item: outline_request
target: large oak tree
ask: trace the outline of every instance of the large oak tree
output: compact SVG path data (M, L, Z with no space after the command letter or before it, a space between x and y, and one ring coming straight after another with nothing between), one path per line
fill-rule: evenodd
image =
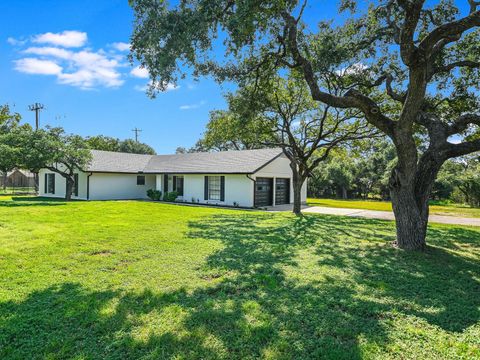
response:
M480 124L479 102L480 2L476 0L441 0L427 6L425 0L389 0L367 1L343 0L340 6L346 20L342 22L319 21L314 27L303 20L305 13L322 13L322 3L291 0L240 1L230 0L182 0L174 7L161 0L130 0L136 18L132 40L132 56L148 69L153 81L150 93L164 89L184 73L185 65L192 66L195 76L211 74L221 81L269 77L283 69L294 69L302 73L313 99L334 108L360 110L368 122L390 137L396 148L398 162L391 174L390 188L397 229L397 245L403 249L424 250L428 216L428 201L434 181L443 163L449 159L480 150L480 138L472 136ZM211 50L225 48L225 57L219 59ZM418 145L425 142L429 144L425 148Z
M375 135L374 131L369 125L362 122L359 117L361 111L357 111L331 109L327 106L323 106L311 98L305 82L293 75L288 78L276 77L257 83L245 85L236 92L228 95L229 114L238 120L237 130L231 128L231 132L242 133L242 127L246 128L250 133L249 137L258 145L270 147L279 147L290 161L290 167L292 171L293 203L293 213L301 215L301 191L302 187L315 168L329 157L330 152L336 147Z

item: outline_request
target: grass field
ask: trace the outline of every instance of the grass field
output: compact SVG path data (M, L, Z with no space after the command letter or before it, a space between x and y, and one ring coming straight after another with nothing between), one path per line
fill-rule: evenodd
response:
M309 198L307 201L308 205L315 206L320 206L338 208L373 210L384 211L392 211L392 207L391 202L370 200L349 200L327 199L319 199ZM475 208L459 205L430 205L430 214L441 215L445 215L465 217L480 217L480 208Z
M429 249L424 253L406 253L390 247L394 236L393 223L366 219L313 215L297 218L290 214L227 210L146 202L65 202L26 198L0 197L0 359L376 359L471 359L480 357L480 229L435 225L428 228Z

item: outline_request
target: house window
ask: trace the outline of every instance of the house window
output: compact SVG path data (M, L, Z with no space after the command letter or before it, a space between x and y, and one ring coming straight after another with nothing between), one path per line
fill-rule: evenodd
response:
M180 197L184 195L184 177L182 176L173 176L173 191L176 191Z
M208 200L221 200L221 176L209 176L208 179Z
M137 176L137 185L145 185L145 176L141 175Z
M45 175L45 193L50 194L55 194L55 174L51 173L49 173Z

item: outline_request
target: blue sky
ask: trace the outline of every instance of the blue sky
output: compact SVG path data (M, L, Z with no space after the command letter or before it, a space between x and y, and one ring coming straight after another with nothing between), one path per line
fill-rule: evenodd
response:
M179 87L158 95L156 99L149 99L142 89L149 81L141 71L134 71L126 59L127 52L117 43L128 43L132 28L133 15L126 0L87 1L52 1L2 0L0 4L0 84L0 104L8 103L23 116L24 121L32 123L35 115L27 110L29 103L42 102L46 108L41 115L41 123L64 127L66 131L86 136L100 134L122 138L131 138L134 126L143 129L139 139L152 145L158 153L172 153L177 146L192 146L202 134L210 110L224 107L221 87L211 80L203 79L198 83L189 78L180 82Z

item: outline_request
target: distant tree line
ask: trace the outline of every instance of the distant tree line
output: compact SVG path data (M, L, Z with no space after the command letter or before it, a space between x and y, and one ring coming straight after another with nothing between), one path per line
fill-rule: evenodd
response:
M310 197L349 199L367 199L390 200L389 181L390 174L397 161L394 147L389 141L383 140L357 142L355 147L342 147L334 150L327 160L314 169L309 180L308 192ZM467 204L476 207L480 206L480 155L471 155L447 161L440 171L435 182L430 196L431 200L443 201Z
M85 142L89 149L117 152L155 155L156 153L154 149L146 143L138 142L132 139L121 140L117 138L102 135L90 136L85 138Z
M130 140L120 140L115 138L103 136L96 136L84 138L74 134L67 134L62 127L46 127L42 129L35 130L28 124L22 124L20 114L11 111L8 105L2 105L0 109L0 171L4 177L10 171L16 168L25 169L37 174L43 167L57 173L66 179L66 200L70 200L74 188L75 172L81 169L85 169L91 159L91 149L142 154L155 154L154 150L149 145Z

